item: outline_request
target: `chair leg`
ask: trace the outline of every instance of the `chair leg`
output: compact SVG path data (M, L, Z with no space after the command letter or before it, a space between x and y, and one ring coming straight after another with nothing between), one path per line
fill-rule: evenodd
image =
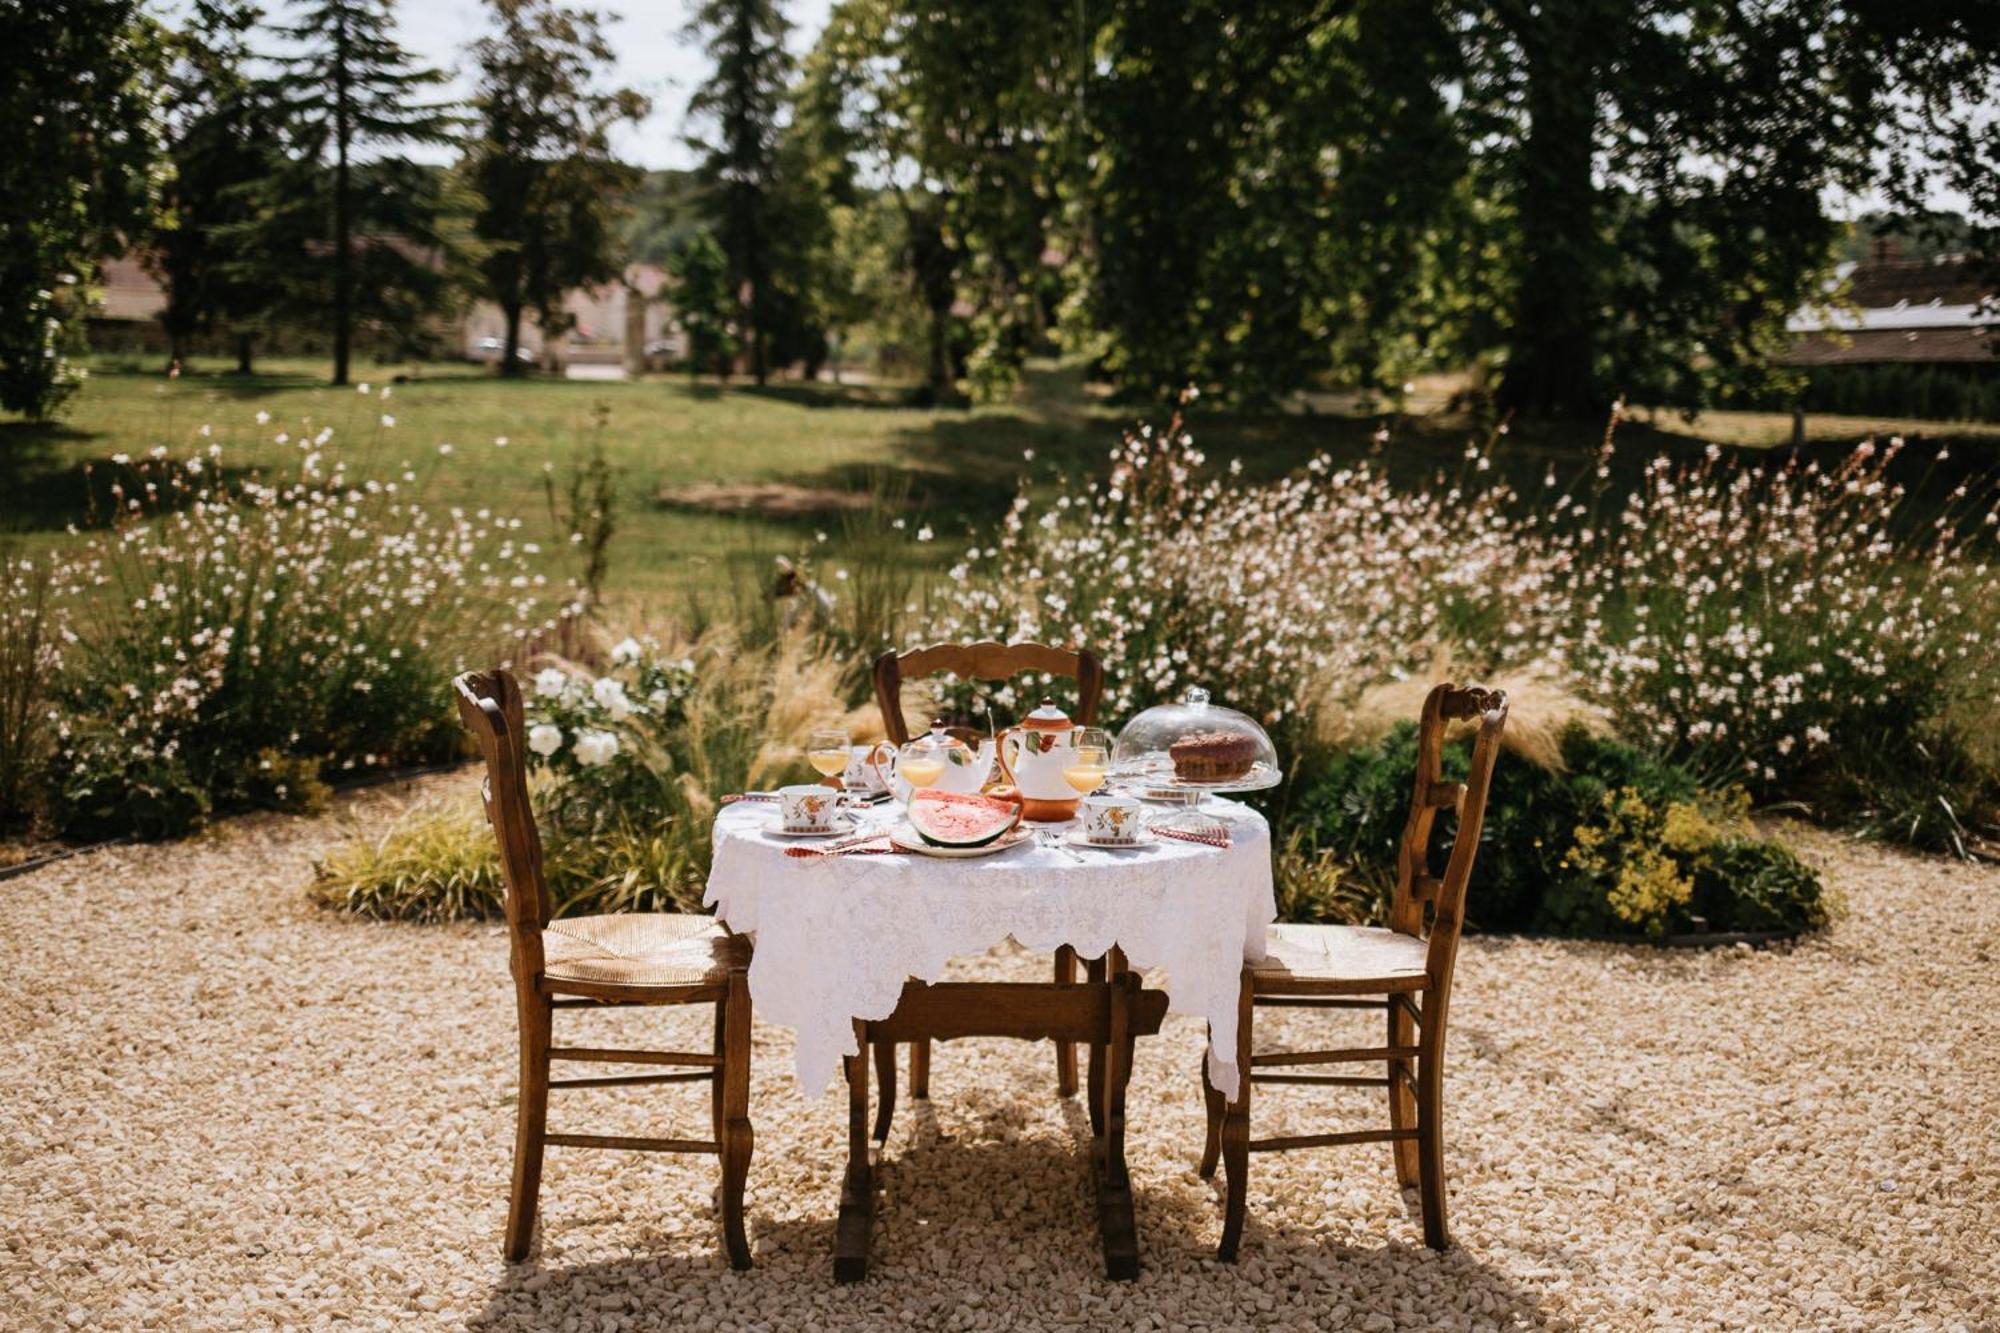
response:
M1450 1244L1447 1224L1442 1142L1442 1006L1425 1002L1425 1029L1417 1074L1418 1157L1422 1212L1426 1245L1435 1250L1445 1250ZM1432 1023L1434 1007L1437 1012L1436 1032Z
M724 1100L725 1082L722 1062L726 1054L726 1003L718 1002L714 1007L713 1052L718 1061L713 1071L711 1081L711 1105L713 1138L719 1144L723 1142L725 1121Z
M745 970L732 970L727 996L723 1001L724 1050L721 1074L724 1124L721 1138L722 1178L721 1186L722 1220L725 1244L732 1267L739 1270L751 1268L751 1252L745 1228L744 1195L754 1144L754 1132L748 1116L751 1045L751 1007Z
M1221 1137L1226 1105L1223 1094L1214 1088L1207 1075L1206 1051L1198 1060L1197 1077L1204 1096L1206 1116L1206 1134L1203 1152L1198 1168L1198 1176L1203 1179L1212 1179L1219 1161L1221 1149Z
M1242 980L1239 999L1237 1051L1240 1082L1237 1098L1226 1110L1222 1128L1222 1155L1227 1177L1224 1226L1217 1256L1226 1263L1236 1260L1246 1212L1249 1124L1251 1109L1254 993L1251 979L1246 969Z
M931 1055L931 1041L927 1037L911 1042L910 1069L910 1094L913 1099L928 1099Z
M1056 1054L1058 1094L1060 1098L1072 1098L1078 1094L1078 1066L1075 1044L1067 1041L1056 1041ZM1073 985L1076 979L1076 954L1073 947L1066 945L1057 948L1054 959L1054 980L1057 985Z
M874 1060L879 1088L880 1101L875 1118L873 1137L878 1145L886 1145L894 1112L897 1082L896 1047L894 1042L874 1042L873 1046Z
M505 1258L510 1262L519 1262L527 1258L537 1213L545 1141L550 1074L552 1009L546 997L530 993L520 997L518 1005L521 1038L516 1141L505 1241Z
M1391 1129L1406 1130L1418 1128L1417 1099L1404 1079L1411 1071L1408 1060L1389 1060L1386 1065L1389 1082L1387 1090ZM1393 1164L1399 1189L1409 1189L1419 1185L1419 1143L1406 1139L1391 1142ZM1397 998L1391 996L1387 1013L1387 1044L1392 1047L1414 1045L1414 1022Z

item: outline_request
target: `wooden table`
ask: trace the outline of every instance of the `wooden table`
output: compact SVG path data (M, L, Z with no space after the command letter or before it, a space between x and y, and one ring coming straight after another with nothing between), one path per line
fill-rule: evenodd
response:
M1107 1276L1120 1281L1136 1277L1139 1267L1133 1200L1125 1155L1125 1105L1135 1040L1159 1032L1169 1002L1165 992L1145 989L1116 948L1086 968L1086 979L1075 984L978 982L933 984L909 981L894 1012L888 1019L854 1023L861 1054L843 1058L849 1097L849 1157L840 1199L833 1268L837 1282L854 1282L865 1278L875 1205L875 1170L882 1144L870 1136L869 1067L870 1044L985 1037L1070 1041L1086 1045L1090 1052L1087 1094L1093 1136L1090 1154Z

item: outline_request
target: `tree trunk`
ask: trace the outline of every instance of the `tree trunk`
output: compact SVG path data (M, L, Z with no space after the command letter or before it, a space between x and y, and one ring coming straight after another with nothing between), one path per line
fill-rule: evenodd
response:
M934 397L941 399L950 393L953 383L949 354L950 305L933 305L929 342L927 385Z
M235 334L237 361L236 373L247 376L253 373L253 362L254 342L253 335L246 331L240 331Z
M502 377L518 377L520 373L520 363L518 357L522 308L519 304L510 304L502 306L505 327L499 372Z
M347 56L344 29L337 31L335 63L335 138L336 142L334 232L335 291L334 300L334 386L346 386L349 382L350 347L353 287L349 150L352 130L348 88Z
M1542 417L1596 417L1606 411L1606 398L1595 378L1593 335L1603 258L1598 230L1597 193L1592 177L1599 24L1564 7L1537 7L1519 21L1519 35L1527 73L1527 106L1531 124L1523 148L1519 183L1519 244L1523 253L1509 339L1510 353L1497 399L1503 411Z

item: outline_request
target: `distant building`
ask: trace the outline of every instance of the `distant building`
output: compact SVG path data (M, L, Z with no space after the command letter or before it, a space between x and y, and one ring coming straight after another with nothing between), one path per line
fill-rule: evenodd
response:
M1951 419L2000 420L2000 287L1991 268L1958 254L1912 261L1898 257L1892 242L1881 242L1867 263L1841 265L1829 295L1842 297L1841 307L1802 309L1787 322L1794 341L1780 363L1806 371L1807 387L1802 405L1806 411Z
M669 367L684 356L685 341L666 296L672 278L656 264L631 264L618 281L570 291L563 304L575 323L554 348L547 347L532 316L522 319L521 346L536 362L545 362L552 351L554 364L622 364L629 370ZM163 285L136 255L104 260L98 302L92 314L95 346L165 352L166 340L158 318L167 301ZM471 360L494 361L502 354L506 327L499 306L482 299L440 333L444 347Z

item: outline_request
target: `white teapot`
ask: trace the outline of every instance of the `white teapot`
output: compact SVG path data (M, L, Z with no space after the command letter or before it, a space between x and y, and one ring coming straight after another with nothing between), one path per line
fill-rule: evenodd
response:
M1080 797L1065 777L1065 770L1075 763L1076 724L1050 700L1046 699L1018 725L1000 732L997 751L1003 773L1022 798L1024 819L1042 822L1066 821L1075 817Z
M994 767L995 741L983 738L976 749L947 732L942 721L936 721L927 735L916 738L899 753L891 781L892 789L899 799L907 801L913 788L920 786L940 791L962 794L978 794L984 787Z

